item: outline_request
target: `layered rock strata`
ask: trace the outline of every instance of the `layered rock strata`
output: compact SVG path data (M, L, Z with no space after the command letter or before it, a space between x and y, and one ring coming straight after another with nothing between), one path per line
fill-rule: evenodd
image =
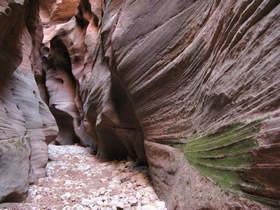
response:
M38 178L46 175L45 168L48 160L47 147L47 143L54 140L57 134L57 128L56 123L48 107L41 98L39 90L34 77L36 69L40 64L40 55L35 51L40 47L42 35L42 31L40 36L39 21L38 11L39 7L39 2L35 1L3 1L0 6L1 9L0 18L1 37L0 42L1 73L0 94L0 146L0 201L18 201L23 199L28 189L28 184L36 181Z
M279 174L279 81L279 12L280 6L278 1L238 1L232 2L210 1L164 1L150 2L144 1L111 1L106 3L100 27L99 40L91 77L82 86L82 96L86 96L84 102L84 110L96 134L100 152L117 156L100 144L113 145L108 139L118 139L112 135L119 136L120 142L140 159L144 153L141 144L144 138L146 155L156 190L166 200L169 209L224 208L252 208L259 205L254 201L270 206L279 207L279 184L277 178ZM128 126L135 135L139 131L139 138L127 139L114 128L120 127L122 132ZM178 144L183 145L178 150L171 147ZM132 110L129 115L131 119L127 118L127 110ZM218 193L221 199L215 200Z
M97 0L57 1L40 1L40 13L44 37L40 49L43 65L35 76L41 95L49 106L58 123L60 130L56 143L67 144L78 142L91 147L98 157L109 160L130 157L140 163L148 163L155 189L162 199L166 200L168 209L205 209L256 208L279 207L279 194L280 184L277 178L280 174L279 156L280 134L279 122L280 94L280 63L279 59L280 31L280 3L276 0L221 1L217 0L175 0L171 1L121 0L102 1ZM28 51L29 44L21 48L18 44L22 34L26 34L23 29L13 29L6 24L7 33L0 33L3 38L16 40L16 42L1 43L5 49L12 49L3 63L6 69L2 78L8 78L20 64L20 50ZM19 5L10 15L21 24L24 5ZM37 43L31 33L32 44ZM18 74L29 71L18 70ZM0 52L0 59L4 58Z

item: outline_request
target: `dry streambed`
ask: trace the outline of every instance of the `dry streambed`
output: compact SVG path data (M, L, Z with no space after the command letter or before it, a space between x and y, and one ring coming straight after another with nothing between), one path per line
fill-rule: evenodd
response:
M59 146L49 145L49 156L51 161L48 162L47 169L48 176L40 179L36 185L30 186L28 198L24 203L16 203L0 204L0 209L31 210L47 209L50 210L75 210L92 209L101 210L105 209L112 210L126 209L145 210L166 210L164 202L160 201L154 191L147 177L147 168L135 166L133 162L102 162L92 155L88 153L87 149L79 146Z

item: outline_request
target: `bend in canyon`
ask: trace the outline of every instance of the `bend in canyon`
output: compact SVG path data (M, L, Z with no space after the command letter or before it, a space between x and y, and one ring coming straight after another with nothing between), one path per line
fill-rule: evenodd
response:
M1 0L0 6L0 202L23 201L30 184L36 184L40 178L45 177L48 158L48 144L67 145L79 144L90 148L90 152L102 161L123 160L129 159L140 165L148 166L154 189L160 198L165 201L167 209L267 209L280 207L280 99L280 2L276 0L241 0L231 1L209 0L161 0L155 1L137 0Z

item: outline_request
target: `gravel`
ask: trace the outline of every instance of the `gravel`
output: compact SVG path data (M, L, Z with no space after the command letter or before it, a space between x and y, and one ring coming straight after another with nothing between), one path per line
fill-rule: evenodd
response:
M128 161L121 161L103 162L99 160L93 155L90 154L86 148L75 145L67 146L61 146L49 145L49 161L47 167L47 177L39 179L38 184L30 186L28 197L24 203L13 203L0 204L0 209L15 210L37 210L41 209L52 210L116 210L126 209L130 210L166 210L165 203L159 200L150 183L148 177L148 172L146 167L137 167L134 162Z

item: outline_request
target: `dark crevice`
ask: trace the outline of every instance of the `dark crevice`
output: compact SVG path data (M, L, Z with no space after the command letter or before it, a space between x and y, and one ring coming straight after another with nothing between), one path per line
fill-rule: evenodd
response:
M51 48L51 56L53 67L56 69L63 69L68 75L73 83L74 85L76 82L76 80L74 76L73 75L71 65L72 67L70 56L68 51L62 40L57 36L56 36L51 40L50 44ZM53 56L52 54L53 52Z
M129 94L120 80L115 73L116 71L114 68L112 71L112 67L115 66L113 62L111 69L112 89L111 94L112 92L112 99L117 112L118 116L120 116L122 122L125 124L119 127L126 131L123 132L127 133L132 132L131 137L126 138L127 134L120 137L125 143L131 156L136 159L139 163L144 164L146 163L146 159L144 145L144 138L142 129L140 124L137 118L133 104Z
M78 8L79 13L75 16L76 18L77 24L83 29L84 29L88 26L89 22L85 17L84 19L84 14L87 13L91 14L91 6L88 0L82 0Z
M25 200L27 196L27 193L21 193L13 192L11 193L3 198L4 199L0 200L0 204L2 202L7 202L14 203L21 202Z
M50 42L50 50L46 47L42 47L43 60L45 67L46 80L49 84L45 83L48 89L47 91L52 104L49 104L51 112L52 112L57 123L59 129L59 133L55 143L65 145L67 145L81 142L80 139L75 132L74 121L78 116L78 112L75 103L76 84L76 80L72 72L72 66L70 56L67 48L63 42L59 35L56 35ZM61 103L67 104L69 100L73 100L71 102L72 104L70 108L62 108L66 105L60 106ZM73 95L73 98L67 98L63 99L56 96L58 93L62 96L67 95ZM53 87L55 84L57 88ZM62 100L66 100L65 102Z

